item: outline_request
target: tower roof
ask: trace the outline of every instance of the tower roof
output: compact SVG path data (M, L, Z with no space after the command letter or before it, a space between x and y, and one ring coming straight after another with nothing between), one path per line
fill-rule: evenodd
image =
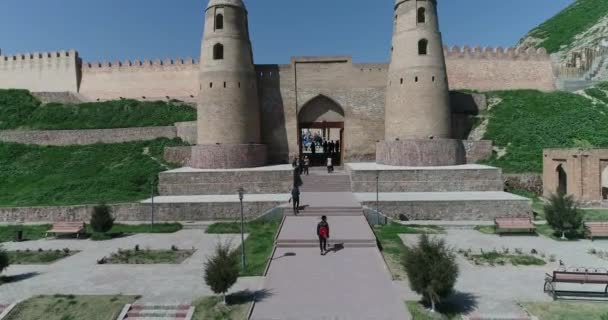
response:
M208 5L207 8L209 8L215 6L232 6L239 7L245 9L246 9L245 5L242 0L210 0Z

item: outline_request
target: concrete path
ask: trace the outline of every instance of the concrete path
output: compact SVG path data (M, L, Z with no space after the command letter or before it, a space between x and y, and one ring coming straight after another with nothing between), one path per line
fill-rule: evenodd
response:
M71 294L117 294L142 295L141 303L190 303L196 299L214 294L205 284L203 277L203 261L212 251L218 241L231 241L235 247L240 243L240 236L204 234L204 230L183 230L173 234L158 234L150 235L142 234L101 242L86 240L42 240L17 243L4 243L3 247L8 250L67 249L82 251L73 256L49 265L11 265L3 276L15 276L23 279L0 285L0 304L9 303L36 295ZM121 249L130 249L138 244L143 249L169 249L172 244L184 249L196 248L194 255L179 265L98 265L97 260ZM240 278L233 291L248 290L254 291L260 288L262 277Z
M361 211L360 215L340 216L340 208L361 208L352 193L346 192L335 193L317 192L302 193L302 205L311 205L312 210L319 211L327 210L332 242L347 243L343 249L337 248L324 256L320 255L315 230L320 217L298 216L287 216L278 238L281 245L276 251L264 284L265 295L256 303L251 319L256 320L330 320L364 320L371 319L386 320L411 318L392 281L390 274L375 243L375 238Z

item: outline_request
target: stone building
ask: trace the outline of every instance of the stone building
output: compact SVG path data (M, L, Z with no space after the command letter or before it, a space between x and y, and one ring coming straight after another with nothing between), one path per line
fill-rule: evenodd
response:
M543 153L543 176L544 196L548 197L552 194L559 192L572 195L579 201L590 203L599 202L604 200L608 200L608 149L546 149Z

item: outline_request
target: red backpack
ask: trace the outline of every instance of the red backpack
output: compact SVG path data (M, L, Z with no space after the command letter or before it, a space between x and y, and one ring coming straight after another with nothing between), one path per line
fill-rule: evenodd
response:
M326 226L321 226L319 230L319 233L322 238L327 238L329 234L329 228Z

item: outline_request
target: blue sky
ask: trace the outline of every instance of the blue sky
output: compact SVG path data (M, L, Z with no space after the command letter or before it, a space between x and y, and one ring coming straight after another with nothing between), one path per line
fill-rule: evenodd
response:
M0 50L9 54L75 48L86 61L118 60L193 56L198 59L206 0L2 0L0 15ZM392 28L393 0L246 0L250 16L250 27L256 63L287 63L290 57L296 55L352 55L356 62L380 62L388 60ZM529 30L569 5L573 0L439 0L440 22L445 45L512 46Z

